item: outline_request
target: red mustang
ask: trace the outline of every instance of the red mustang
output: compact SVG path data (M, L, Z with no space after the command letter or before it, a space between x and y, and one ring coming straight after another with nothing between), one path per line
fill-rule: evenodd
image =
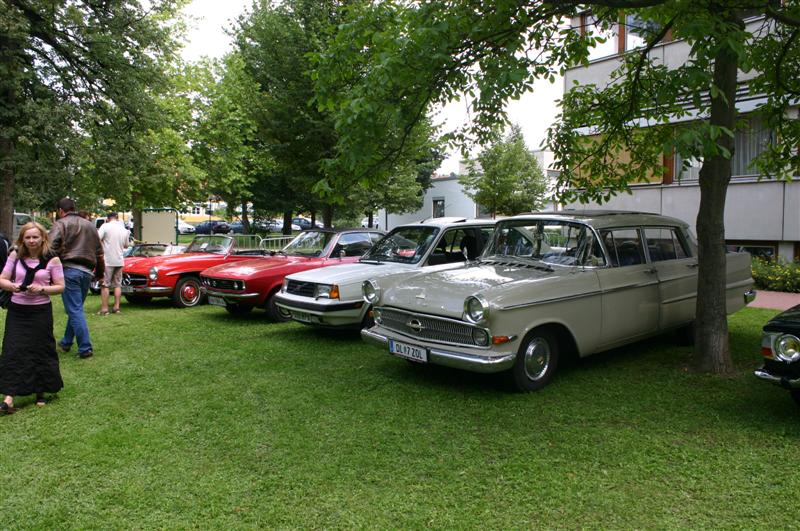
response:
M144 258L125 264L123 271L122 292L129 302L145 302L154 297L171 297L175 305L181 308L195 306L203 302L204 297L200 288L199 273L209 267L220 264L226 264L251 259L256 255L264 255L267 251L256 249L237 249L235 238L220 235L204 236L195 237L182 254L167 255Z
M302 232L283 249L270 256L232 263L227 263L204 270L201 274L204 292L208 295L208 303L223 307L231 313L247 313L255 307L263 307L271 319L277 321L289 320L291 316L280 313L273 296L281 288L284 277L289 274L322 267L356 262L385 233L375 230L362 228L341 230L327 229L313 229Z

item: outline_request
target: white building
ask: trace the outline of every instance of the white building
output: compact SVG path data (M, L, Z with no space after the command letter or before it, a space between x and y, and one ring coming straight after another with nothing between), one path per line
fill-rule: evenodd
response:
M763 150L766 144L775 140L774 133L751 117L750 131L736 131L732 179L728 188L725 217L726 239L729 245L745 247L752 252L778 256L787 260L800 258L800 180L797 176L790 182L767 180L759 181L760 176L751 169L749 162ZM601 208L645 211L664 214L682 219L694 227L699 206L700 193L698 179L699 164L694 164L684 174L679 174L682 161L676 156L664 155L665 177L659 182L631 185L632 195L620 194ZM575 82L603 87L609 83L610 75L620 64L620 53L642 46L642 39L625 27L618 25L610 37L594 51L588 66L571 68L565 73L564 82L565 91L571 88ZM668 66L684 65L689 54L689 47L684 41L664 40L651 51L651 56ZM737 107L741 118L747 118L747 114L765 101L764 97L749 95L742 83L747 77L740 72L740 87L737 97ZM588 12L572 21L572 26L578 31L597 32ZM597 204L581 205L575 204L566 208L598 208ZM760 25L764 18L758 17L745 22Z

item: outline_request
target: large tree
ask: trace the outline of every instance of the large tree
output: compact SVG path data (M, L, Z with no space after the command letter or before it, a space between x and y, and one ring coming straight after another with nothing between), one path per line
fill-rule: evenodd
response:
M521 129L518 125L513 125L507 136L489 146L478 155L476 162L469 163L469 173L459 179L467 195L489 211L493 219L498 214L510 215L537 210L543 206L547 189L547 181L535 155L527 149Z
M573 65L588 64L589 52L600 40L595 34L570 27L569 22L588 12L597 25L608 28L620 22L622 13L636 16L643 31L644 47L625 55L609 86L575 86L565 94L560 122L550 130L549 145L556 152L561 176L560 190L583 200L603 200L660 170L661 154L677 152L683 160L702 159L700 207L696 223L699 241L699 272L695 359L697 368L723 373L731 370L724 293L724 214L726 190L730 179L734 132L741 126L736 109L737 72L746 70L751 91L767 95L767 103L756 110L782 141L769 147L756 163L767 175L784 177L799 165L800 124L790 111L800 94L800 2L763 0L614 0L584 1L448 0L416 2L373 2L354 11L354 19L344 26L324 57L318 75L318 105L337 112L338 149L352 153L352 169L389 159L403 147L404 139L382 133L385 123L405 123L407 132L434 107L465 95L472 100L473 121L455 135L462 141L486 139L497 125L506 121L505 103L532 89L535 79L554 78ZM666 66L647 53L667 36L685 41L689 49L685 64ZM664 125L692 114L692 126L676 130ZM762 23L743 24L744 16L764 15ZM350 65L364 74L353 83Z
M11 226L16 184L53 190L58 183L72 185L79 170L75 163L83 156L79 153L86 145L86 132L94 125L116 122L120 128L136 119L140 112L151 104L154 86L162 79L164 57L170 59L175 48L171 23L182 0L152 0L144 5L136 0L116 0L104 2L85 0L0 0L0 172L2 176L0 195L0 230L8 231ZM49 176L57 178L44 184Z

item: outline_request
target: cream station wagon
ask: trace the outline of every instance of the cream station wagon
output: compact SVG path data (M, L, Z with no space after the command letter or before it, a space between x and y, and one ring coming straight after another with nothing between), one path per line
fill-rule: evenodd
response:
M507 371L514 385L521 391L537 390L551 382L561 354L571 352L583 357L670 330L690 330L695 318L697 267L696 245L685 222L656 214L615 211L567 211L520 215L500 221L480 259L460 269L416 275L398 282L370 279L362 285L365 300L373 305L375 326L361 331L362 338L380 345L394 355L419 363L431 363L479 372ZM727 254L727 312L734 313L754 298L748 253Z

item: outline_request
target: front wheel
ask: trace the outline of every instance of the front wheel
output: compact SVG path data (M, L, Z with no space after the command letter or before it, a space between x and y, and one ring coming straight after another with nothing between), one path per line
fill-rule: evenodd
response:
M277 322L285 322L291 320L291 315L287 313L282 312L280 308L277 305L275 299L275 293L270 295L265 304L265 309L270 320Z
M539 328L530 332L522 343L513 367L510 371L512 381L517 390L524 392L535 391L545 387L552 379L557 367L559 356L558 342L554 334L547 330Z
M181 308L186 308L196 306L202 302L203 296L201 291L200 280L196 277L184 277L177 282L173 296L173 302L176 307Z

